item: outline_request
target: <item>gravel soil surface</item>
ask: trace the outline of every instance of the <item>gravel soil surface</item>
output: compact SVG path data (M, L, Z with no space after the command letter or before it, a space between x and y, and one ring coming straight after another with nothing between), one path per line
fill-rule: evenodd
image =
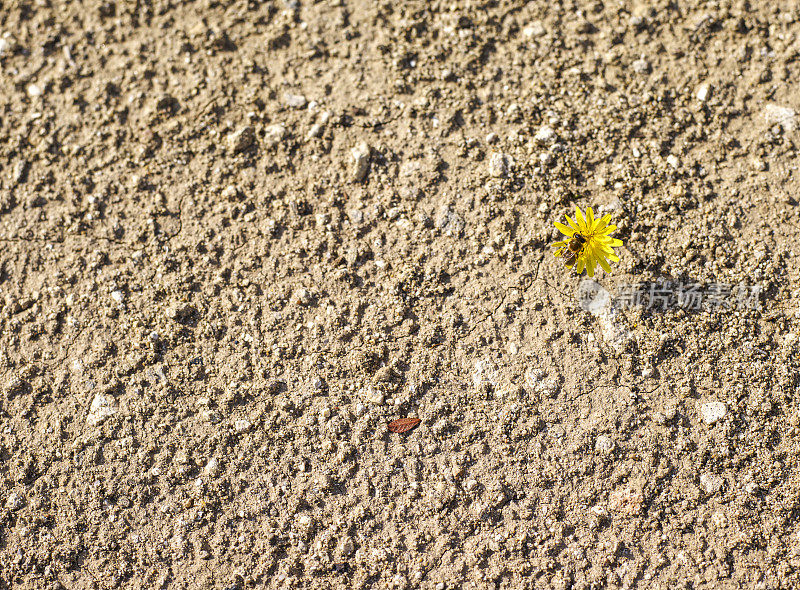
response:
M0 589L409 589L800 588L800 159L800 7L791 0L516 1L254 0L2 0L0 21ZM613 216L621 261L589 282L553 257L554 225L577 206ZM696 306L679 296L688 284L702 295ZM414 417L406 432L391 432L389 422Z

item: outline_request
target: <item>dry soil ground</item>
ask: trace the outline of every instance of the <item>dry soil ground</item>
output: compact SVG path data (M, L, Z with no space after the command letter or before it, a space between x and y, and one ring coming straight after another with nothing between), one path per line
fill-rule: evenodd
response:
M2 0L0 21L0 588L779 588L800 586L800 391L798 387L799 278L800 8L791 0L548 1L182 0ZM613 295L627 285L697 284L707 294L722 284L762 288L754 308L661 306L577 305L578 278L552 257L553 222L578 205L612 213L625 243L613 275L595 277ZM387 432L388 420L418 416L423 424L403 436Z

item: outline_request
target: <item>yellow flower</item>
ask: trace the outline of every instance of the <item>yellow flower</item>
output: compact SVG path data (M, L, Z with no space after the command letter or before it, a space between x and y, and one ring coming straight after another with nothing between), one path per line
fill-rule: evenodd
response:
M566 266L575 268L577 273L581 274L585 268L589 277L594 277L596 264L600 266L607 272L611 272L609 261L619 262L619 258L614 253L613 248L622 246L623 242L618 239L610 237L610 233L617 229L617 225L610 225L611 214L608 214L599 219L595 219L591 207L586 208L586 217L576 205L576 219L565 216L569 226L555 221L555 226L559 231L570 239L557 242L551 245L556 248L555 256L564 256Z

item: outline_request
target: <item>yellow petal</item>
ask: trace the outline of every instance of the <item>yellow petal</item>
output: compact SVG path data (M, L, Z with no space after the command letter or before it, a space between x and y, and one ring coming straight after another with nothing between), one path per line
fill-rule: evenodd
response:
M586 217L587 227L589 229L593 228L594 222L594 218L593 211L591 207L587 207Z
M614 254L608 254L606 257L610 260L614 262L618 262L620 261L619 257Z
M594 263L599 256L598 245L593 242L589 242L587 250L586 248L587 253L587 257L591 258Z
M565 215L566 218L570 226L570 227L574 229L573 233L581 231L579 227L576 223L576 222L572 220L569 216Z
M576 269L577 274L581 274L583 272L585 264L583 257L582 257L577 260L577 264Z
M608 224L611 218L611 214L607 214L599 219L595 221L595 223L592 229L592 233L597 234L603 230Z
M587 273L589 277L594 277L594 258L590 256L587 256Z
M568 243L569 242L565 240L563 241L559 241L552 244L551 243L551 247L561 248L562 247L566 246Z
M559 231L566 236L571 237L575 234L575 230L559 222L554 222L554 224Z
M598 261L600 265L606 272L610 274L611 270L610 266L607 261L604 257L600 257L599 256Z
M615 247L619 247L623 245L623 242L620 240L615 238L611 238L609 244L610 246Z
M618 226L614 225L608 225L600 231L596 233L598 233L598 235L607 235L616 230Z
M576 220L581 231L587 233L586 221L579 207L576 206Z
M607 254L611 254L613 253L613 249L609 246L608 245L603 243L598 243L597 246L598 251Z

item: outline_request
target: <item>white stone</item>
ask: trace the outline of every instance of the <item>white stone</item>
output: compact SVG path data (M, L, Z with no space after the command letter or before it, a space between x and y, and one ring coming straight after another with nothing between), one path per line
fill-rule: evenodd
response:
M447 205L443 205L439 211L434 224L448 236L460 236L465 226L465 222L462 217L455 212Z
M650 65L648 61L643 57L639 58L641 59L635 60L632 64L633 70L638 74L647 74L650 70Z
M319 137L322 135L324 129L324 125L320 123L315 123L310 129L307 135L307 138L311 139Z
M381 391L370 386L370 387L365 388L364 392L366 396L367 401L374 404L378 405L382 405L385 400L385 396Z
M543 379L547 376L545 372L538 368L532 368L527 370L525 374L525 386L531 389L535 389L539 387Z
M701 405L701 413L703 421L708 425L712 425L726 416L728 412L728 409L726 404L722 402L706 402Z
M498 381L497 368L489 359L483 359L476 362L472 377L474 386L476 389L480 389L484 385L495 386Z
M284 103L288 106L292 108L302 108L307 105L307 100L305 96L286 93L284 96Z
M250 429L251 425L250 421L246 419L235 420L234 429L238 432L244 432Z
M299 305L306 306L310 304L313 299L312 295L310 291L303 286L295 291L294 295L294 299Z
M11 492L6 499L5 506L8 510L13 511L17 510L21 508L25 505L25 499L19 493L15 492Z
M713 494L717 492L722 486L723 482L722 478L714 474L703 473L700 477L700 482L703 487L708 494Z
M710 96L711 90L711 86L707 83L702 83L698 88L696 92L696 99L701 102L707 101Z
M272 146L276 145L282 141L286 135L286 127L282 124L274 124L265 128L265 141L268 145Z
M255 132L253 127L247 126L228 135L227 140L229 149L234 152L241 152L246 150L254 144L255 140Z
M493 152L490 157L489 162L489 172L492 177L503 177L507 176L510 169L513 165L513 159L506 154L498 152Z
M714 527L718 529L722 529L726 527L728 523L728 519L724 512L720 511L715 511L712 515L710 520Z
M351 154L353 161L352 177L355 182L360 182L364 180L367 174L371 153L371 147L365 142L360 142L356 147L351 150Z
M555 131L551 127L547 126L543 126L538 130L534 136L534 140L538 143L543 145L547 145L551 144L555 142L557 138Z
M673 169L677 169L680 165L680 161L675 155L671 154L666 158L667 165L668 163Z
M101 394L97 394L92 401L89 412L86 419L86 423L90 426L96 426L110 416L115 415L118 411L118 406L117 402L112 396Z
M124 299L124 295L121 290L116 290L111 293L112 300L113 299L116 303L120 304L123 303Z
M532 22L527 26L522 31L525 36L529 38L535 38L539 37L544 36L547 32L542 22L537 20Z
M211 458L203 469L204 474L210 477L214 477L218 475L220 471L220 466L219 461L215 458Z
M613 451L615 446L614 442L609 436L605 435L601 435L596 438L595 444L595 450L602 453L609 453Z
M27 92L30 97L37 97L42 96L43 92L42 88L38 85L34 84L30 84L27 88Z

